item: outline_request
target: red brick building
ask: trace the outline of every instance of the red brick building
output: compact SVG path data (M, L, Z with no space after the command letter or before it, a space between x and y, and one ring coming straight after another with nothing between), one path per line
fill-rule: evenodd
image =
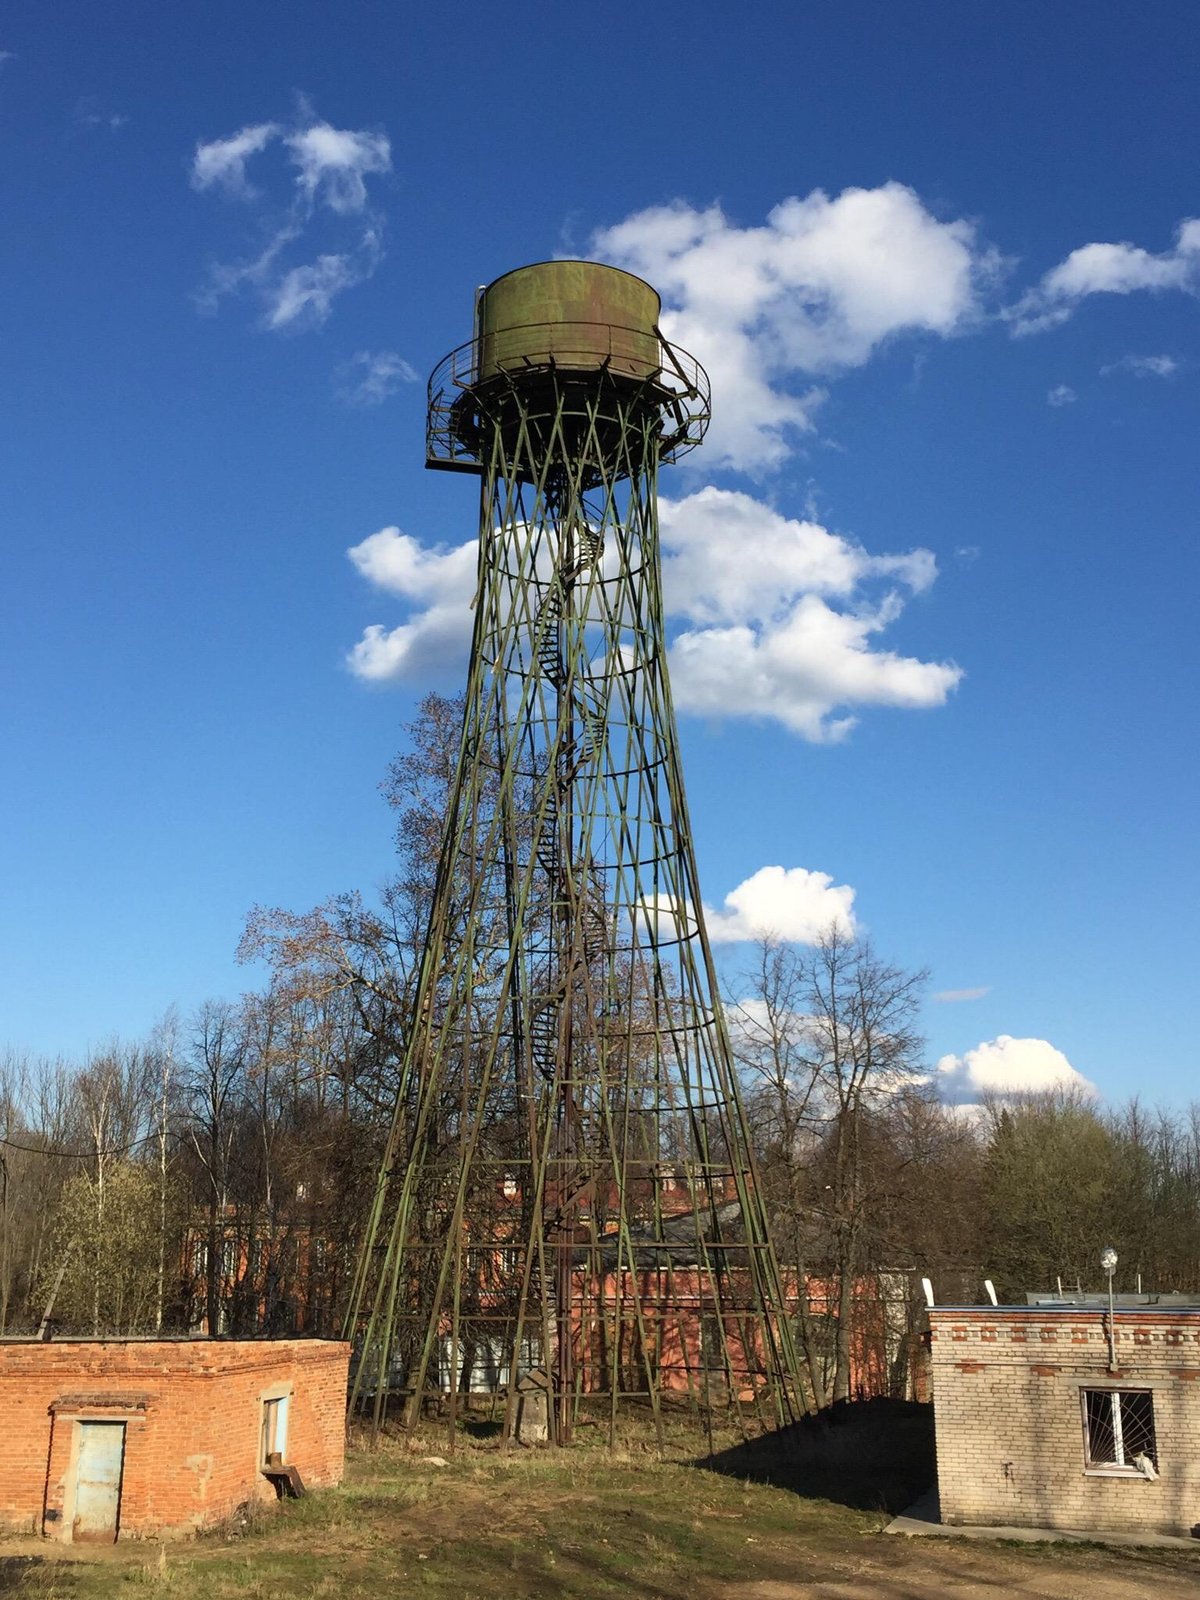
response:
M0 1453L0 1525L12 1531L37 1532L67 1541L186 1535L222 1519L247 1502L275 1500L279 1468L296 1467L306 1487L337 1484L343 1474L348 1344L321 1340L129 1339L0 1340L0 1412L5 1444Z

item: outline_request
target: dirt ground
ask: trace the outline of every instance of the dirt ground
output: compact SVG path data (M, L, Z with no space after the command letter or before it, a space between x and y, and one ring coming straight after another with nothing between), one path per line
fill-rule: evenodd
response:
M571 1450L503 1451L485 1429L457 1439L452 1453L445 1437L400 1438L354 1452L343 1487L235 1519L214 1534L186 1544L118 1543L99 1558L30 1538L0 1544L0 1596L21 1600L142 1600L160 1590L164 1600L378 1600L378 1596L436 1596L451 1600L602 1600L624 1595L654 1600L962 1600L1011 1596L1040 1600L1200 1600L1200 1551L1114 1550L1091 1545L982 1543L884 1534L887 1523L928 1480L928 1418L911 1407L907 1412L865 1414L841 1430L817 1431L782 1450L772 1441L734 1446L710 1459L685 1432L672 1437L666 1458L635 1430L613 1455L584 1439Z
M445 1569L404 1566L398 1574L390 1561L386 1587L365 1584L369 1569L348 1571L332 1550L311 1549L309 1582L297 1583L294 1568L285 1592L293 1596L457 1593L467 1597L504 1593L528 1596L581 1597L619 1593L656 1600L986 1600L1009 1596L1032 1600L1196 1600L1200 1593L1200 1565L1096 1547L1038 1546L1029 1551L1002 1544L949 1542L867 1534L850 1540L778 1539L755 1551L756 1535L747 1535L746 1567L771 1568L779 1575L712 1581L700 1573L629 1572L615 1588L601 1571L571 1570L569 1540L560 1545L559 1557L538 1576L509 1565L504 1587L476 1587L465 1572L457 1588L451 1528L484 1508L463 1506L461 1518L431 1505L431 1515L412 1520L397 1536L398 1547ZM248 1541L231 1569L229 1544L199 1545L187 1553L177 1546L126 1544L80 1557L68 1548L49 1552L43 1541L20 1539L0 1543L0 1594L39 1600L144 1595L149 1588L181 1596L281 1593L272 1578L279 1563ZM522 1504L512 1515L521 1521L527 1508Z
M1200 1593L1200 1567L1172 1573L1121 1554L1089 1550L1085 1556L1035 1554L1023 1557L1004 1544L973 1544L969 1548L938 1539L937 1545L900 1538L887 1540L889 1548L879 1551L875 1540L867 1551L826 1553L827 1573L816 1580L765 1579L723 1585L705 1594L705 1600L979 1600L1001 1596L1027 1597L1031 1600L1128 1600L1132 1597L1160 1597L1164 1600L1195 1600Z

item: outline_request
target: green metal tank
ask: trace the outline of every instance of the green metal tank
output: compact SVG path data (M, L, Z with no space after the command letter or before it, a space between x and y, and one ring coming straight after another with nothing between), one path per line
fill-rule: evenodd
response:
M657 292L643 280L614 267L586 261L549 261L519 268L500 277L481 291L478 309L478 381L485 383L499 374L552 364L561 370L583 373L601 370L641 380L656 374L661 366L660 339L656 331L661 303Z

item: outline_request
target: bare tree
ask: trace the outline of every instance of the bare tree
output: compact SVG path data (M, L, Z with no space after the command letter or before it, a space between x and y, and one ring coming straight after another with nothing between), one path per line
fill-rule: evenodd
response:
M223 1287L227 1217L240 1103L243 1092L247 1042L238 1010L228 1002L209 1001L198 1010L192 1021L190 1046L181 1085L184 1096L187 1138L201 1168L207 1215L207 1235L204 1256L205 1306L210 1336L222 1332L224 1321Z
M838 1292L836 1353L833 1398L835 1403L850 1398L854 1290L865 1261L864 1244L876 1196L872 1168L872 1115L919 1075L922 1041L915 1025L926 973L909 973L880 959L866 940L852 938L835 924L827 931L807 961L806 1010L826 1128L829 1214Z
M15 1313L19 1317L32 1287L33 1262L37 1256L45 1217L55 1200L59 1181L54 1162L45 1154L40 1133L30 1124L30 1062L26 1056L8 1051L0 1059L0 1334L7 1332Z
M813 1269L834 1287L832 1317L810 1306L807 1291L799 1296L798 1329L817 1405L850 1397L857 1300L865 1273L884 1264L895 1197L904 1186L896 1181L920 1141L903 1135L916 1130L910 1109L918 1079L920 1042L915 1025L924 973L909 973L880 959L868 944L834 925L811 950L768 939L760 943L744 993L732 1008L735 1039L774 1219L777 1245L803 1285L814 1282Z
M102 1281L106 1271L106 1212L109 1168L114 1161L125 1160L140 1147L148 1132L149 1093L149 1060L139 1045L127 1046L116 1042L91 1060L75 1080L75 1102L82 1133L88 1143L91 1199L95 1212L90 1249L94 1335L101 1333Z
M156 1064L156 1103L154 1109L154 1131L157 1160L158 1237L155 1306L155 1328L159 1333L163 1329L166 1304L167 1262L170 1236L175 1231L169 1228L170 1200L172 1189L171 1157L173 1144L171 1123L179 1049L179 1022L177 1010L171 1007L154 1030L151 1049L151 1061Z
M810 1310L807 1285L814 1252L822 1251L824 1231L815 1212L810 1176L816 1146L815 1105L819 1097L820 1071L806 1012L810 980L805 959L795 947L770 937L757 943L754 963L741 996L729 1004L729 1019L772 1218L774 1240L785 1267L795 1274L798 1331L815 1408L827 1404L830 1371L820 1329Z

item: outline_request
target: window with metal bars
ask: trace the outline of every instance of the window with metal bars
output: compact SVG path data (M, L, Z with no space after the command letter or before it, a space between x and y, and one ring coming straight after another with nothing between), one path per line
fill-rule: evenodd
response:
M1150 1477L1157 1477L1157 1458L1152 1393L1148 1390L1084 1389L1081 1393L1084 1429L1085 1465L1091 1469L1113 1472L1124 1472Z

